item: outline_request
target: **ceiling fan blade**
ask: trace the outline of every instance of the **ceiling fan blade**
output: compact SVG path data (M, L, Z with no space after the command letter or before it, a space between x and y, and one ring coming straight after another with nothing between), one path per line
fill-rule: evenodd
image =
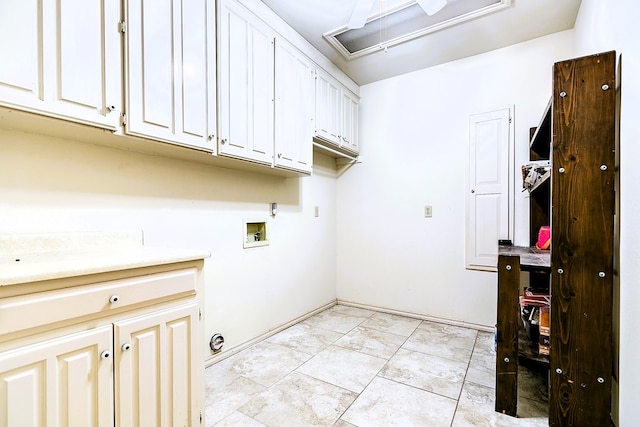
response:
M416 3L424 10L427 15L431 16L440 11L447 4L447 0L416 0Z
M366 21L370 14L374 4L376 0L358 0L355 7L351 17L347 25L347 29L354 29L361 28L365 25Z

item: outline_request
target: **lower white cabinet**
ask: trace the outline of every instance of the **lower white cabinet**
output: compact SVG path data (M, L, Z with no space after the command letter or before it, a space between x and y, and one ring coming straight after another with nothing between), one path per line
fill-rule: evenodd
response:
M44 426L96 426L105 427L114 425L113 401L113 383L112 330L111 324L89 330L69 334L9 351L0 353L0 427Z
M0 427L73 426L84 427L129 426L198 426L202 421L204 396L202 351L200 347L200 304L197 294L199 275L197 267L159 271L155 270L137 276L78 284L76 278L67 284L58 280L51 283L59 288L40 292L0 297L0 320L7 314L11 316L11 327L0 328ZM38 312L36 321L28 321L34 312ZM65 301L73 301L67 307Z
M198 366L195 345L198 341L196 335L198 320L198 305L194 302L189 304L177 306L148 315L125 320L115 323L115 350L116 408L117 426L192 426L200 424L200 409L191 403L192 394L199 382L202 367Z

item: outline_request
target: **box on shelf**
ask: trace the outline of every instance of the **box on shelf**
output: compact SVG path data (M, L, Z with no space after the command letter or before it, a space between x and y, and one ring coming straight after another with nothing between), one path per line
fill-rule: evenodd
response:
M534 306L550 306L551 298L548 292L543 292L537 291L531 288L526 288L523 290L523 294L520 298L520 302L521 306L525 306L529 305Z
M547 306L539 307L539 337L538 350L539 354L544 355L549 355L550 337L550 308Z
M526 288L520 298L520 304L521 316L526 334L527 338L531 343L531 345L538 348L538 353L542 355L549 355L550 317L550 296L545 292L534 291L530 288Z
M550 336L550 308L547 306L543 306L538 310L540 310L539 321L539 331L541 335Z

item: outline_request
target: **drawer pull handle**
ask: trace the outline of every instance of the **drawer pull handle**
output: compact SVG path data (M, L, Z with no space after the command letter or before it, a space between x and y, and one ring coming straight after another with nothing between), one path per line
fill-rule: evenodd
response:
M115 303L119 301L120 299L121 298L117 295L112 295L109 300L111 304L112 303Z
M100 356L103 360L109 359L111 356L111 352L108 350L106 350L102 352Z
M129 343L124 343L121 347L121 348L123 351L127 351L131 349L131 344Z

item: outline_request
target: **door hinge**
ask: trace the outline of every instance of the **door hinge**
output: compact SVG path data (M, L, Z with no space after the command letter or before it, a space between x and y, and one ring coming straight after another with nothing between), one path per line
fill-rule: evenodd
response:
M200 411L199 416L200 420L200 424L202 424L203 420L203 416L202 411Z
M118 31L122 33L123 34L125 34L127 29L127 25L125 21L120 21L118 24Z
M512 122L512 118L510 115L509 120L510 125Z
M120 119L121 126L126 126L127 124L127 118L126 113L122 113Z
M202 312L200 308L199 310L199 320L203 319L202 318Z

